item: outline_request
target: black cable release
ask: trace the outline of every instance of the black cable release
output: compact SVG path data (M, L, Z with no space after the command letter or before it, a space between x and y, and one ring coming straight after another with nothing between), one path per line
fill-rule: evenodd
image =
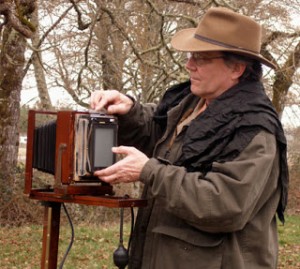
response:
M115 265L120 269L125 269L129 261L129 259L128 250L124 247L123 242L123 228L124 212L124 208L121 208L120 211L120 235L119 244L118 248L114 251L113 256L113 260Z

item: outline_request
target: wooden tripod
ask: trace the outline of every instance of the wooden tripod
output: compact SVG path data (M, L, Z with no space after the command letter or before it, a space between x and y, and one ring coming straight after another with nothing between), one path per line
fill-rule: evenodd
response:
M102 206L113 208L138 207L146 206L146 200L138 199L125 198L110 196L96 196L78 195L74 195L60 196L55 193L48 190L35 190L30 193L29 198L34 199L41 201L44 207L43 236L42 243L41 269L57 269L58 248L60 225L60 217L61 207L62 203L74 203L87 205Z

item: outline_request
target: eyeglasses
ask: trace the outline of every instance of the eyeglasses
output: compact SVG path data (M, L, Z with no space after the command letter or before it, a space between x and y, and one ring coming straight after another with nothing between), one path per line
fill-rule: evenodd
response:
M210 57L208 56L204 56L203 53L197 52L188 52L187 54L187 58L188 60L192 59L196 64L196 65L200 66L206 63L211 60L215 59L224 58L224 56L214 56Z

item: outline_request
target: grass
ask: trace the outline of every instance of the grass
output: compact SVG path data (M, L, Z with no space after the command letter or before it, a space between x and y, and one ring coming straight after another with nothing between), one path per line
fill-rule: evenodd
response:
M99 225L83 224L75 225L75 241L63 268L66 269L105 269L116 268L113 264L112 257L114 250L118 247L119 231L118 223L108 223ZM42 225L30 225L18 227L0 227L0 243L1 247L0 258L0 269L34 269L40 268L40 262L42 243ZM280 250L279 265L279 269L293 269L300 268L300 215L295 216L287 216L286 223L284 226L279 225ZM59 264L62 259L64 253L67 248L71 234L70 227L63 223L61 227L59 247ZM127 223L124 228L125 242L127 242L130 229Z
M71 250L66 260L63 269L70 269L80 268L89 269L104 269L115 268L112 259L112 254L118 246L119 232L118 224L104 224L100 226L92 225L86 226L81 224L74 227L75 231L75 239ZM0 258L0 269L35 269L40 268L40 263L42 247L42 226L36 225L31 226L15 227L4 227L0 228L0 243L1 247ZM70 227L66 224L62 224L60 232L59 251L58 266L61 261L70 241L71 233ZM126 224L124 231L126 242L129 234L129 228Z
M279 234L280 252L279 267L277 268L284 269L300 269L300 254L299 256L300 250L300 215L295 215L293 216L286 216L286 225L279 225Z

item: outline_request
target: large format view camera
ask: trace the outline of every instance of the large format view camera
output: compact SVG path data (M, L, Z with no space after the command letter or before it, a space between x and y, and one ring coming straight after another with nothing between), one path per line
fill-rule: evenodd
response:
M121 197L115 195L111 185L102 181L93 175L94 171L112 165L115 161L115 156L110 149L117 144L117 131L118 127L117 118L103 114L74 111L62 111L54 112L30 110L28 114L27 144L26 159L25 184L24 192L29 198L41 201L45 208L44 213L42 257L41 268L56 269L57 265L61 203L69 217L64 203L73 203L86 205L105 206L111 208L120 208L120 240L118 249L114 253L114 262L120 268L126 268L128 253L123 244L123 211L125 207L131 208L133 220L133 207L143 207L147 205L147 200L131 198L127 195ZM66 253L70 250L71 243Z
M29 192L32 187L32 182L33 172L35 169L50 174L54 175L55 180L54 187L54 192L68 194L81 194L85 193L94 194L111 194L113 188L92 175L94 171L110 166L115 162L115 154L112 153L111 148L117 144L117 129L118 125L115 117L103 114L73 111L66 111L50 112L30 110L28 117L27 153L26 160L26 177L25 190ZM47 117L47 121L38 118L43 117Z

